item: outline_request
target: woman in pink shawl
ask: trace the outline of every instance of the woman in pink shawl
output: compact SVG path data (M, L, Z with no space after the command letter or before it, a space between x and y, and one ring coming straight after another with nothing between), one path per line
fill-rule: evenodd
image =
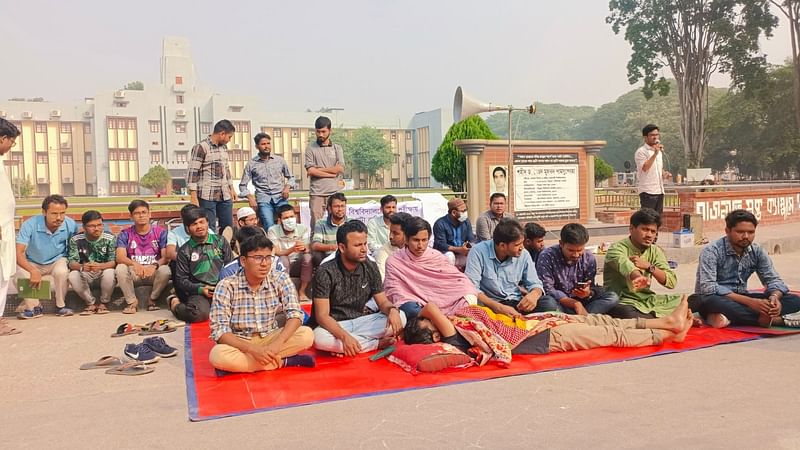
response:
M427 245L432 233L430 224L422 218L415 217L405 222L403 229L406 239L406 247L393 253L386 262L384 290L389 300L403 312L409 320L417 316L422 308L429 302L437 305L439 309L447 315L451 315L471 303L476 303L478 292L468 278L447 260L443 254Z

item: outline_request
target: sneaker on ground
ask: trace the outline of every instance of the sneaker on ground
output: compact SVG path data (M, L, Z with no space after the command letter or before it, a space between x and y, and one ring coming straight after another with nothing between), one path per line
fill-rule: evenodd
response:
M162 357L172 357L178 354L178 350L177 349L168 345L162 337L158 336L151 337L145 338L142 344L147 347L159 356Z
M21 320L23 320L32 319L36 317L33 311L31 310L23 310L17 314L17 318Z
M796 328L800 328L800 311L794 313L783 315L782 317L784 324L784 326L789 327Z
M126 344L124 351L124 354L128 357L134 360L144 363L153 363L159 361L159 356L152 350L147 346L143 344Z
M33 308L33 314L34 318L44 317L43 316L43 309L41 306L37 306Z
M724 328L730 325L730 321L724 314L718 313L711 313L707 315L706 320L707 324L714 328Z
M63 307L65 308L61 308L57 311L57 315L60 317L66 317L74 315L74 311L69 308Z

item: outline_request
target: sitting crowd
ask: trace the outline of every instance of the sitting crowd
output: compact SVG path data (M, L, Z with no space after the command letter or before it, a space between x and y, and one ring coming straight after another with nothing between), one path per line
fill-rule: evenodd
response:
M301 352L310 348L344 357L386 348L402 338L407 344L445 342L472 355L477 347L475 325L495 329L501 321L517 330L505 344L511 354L535 354L609 346L634 347L683 340L694 321L692 310L714 328L731 325L784 326L784 316L800 311L800 299L781 281L764 249L753 241L758 222L751 212L736 209L726 216L726 235L705 248L700 256L694 295L658 294L651 288L654 282L673 290L678 277L655 242L662 218L654 210L643 209L631 214L628 237L611 245L605 257L601 285L596 283L598 268L594 253L585 249L590 236L585 226L573 222L562 227L558 244L544 248L545 229L532 222L524 226L506 212L504 194L492 194L489 210L478 218L478 237L472 231L463 199L448 201L448 213L432 225L422 218L399 212L393 195L381 199L381 215L366 223L346 217L346 195L337 192L326 199L328 217L317 220L312 230L298 222L292 205L277 206L274 224L262 229L255 211L248 206L237 211L237 227L229 241L224 232L215 233L205 209L189 204L181 209L182 225L170 230L152 223L149 204L135 199L128 207L132 224L115 236L106 231L102 215L93 209L82 214L82 232L66 214L67 200L57 194L45 198L41 214L24 221L17 237L18 282L24 279L30 287L38 287L46 275L52 279L58 316L73 315L65 302L68 283L86 304L80 315L105 314L117 284L125 300L124 314L137 312L136 286L150 285L147 310L156 309L163 293L174 316L189 323L210 320L211 337L216 343L208 359L218 371L251 372L290 366L314 367L314 357ZM20 320L42 316L42 308L37 298L22 298L18 311ZM753 272L763 281L764 292L750 292L746 284ZM310 316L300 305L312 301ZM99 299L91 292L99 284Z

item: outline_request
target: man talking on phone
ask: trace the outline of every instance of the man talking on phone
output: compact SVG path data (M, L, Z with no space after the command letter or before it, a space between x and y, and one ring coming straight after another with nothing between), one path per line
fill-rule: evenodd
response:
M658 126L649 123L642 130L644 144L636 150L634 157L637 169L637 187L641 208L651 208L661 215L663 211L664 192L663 179L663 168L662 153L664 149L660 139L660 132Z
M584 251L589 238L588 230L582 225L577 223L569 223L561 228L559 244L544 249L539 256L536 265L537 273L542 282L546 297L552 298L558 305L560 310L569 314L585 315L590 314L606 314L620 302L617 294L594 284L597 271L596 260L593 253Z

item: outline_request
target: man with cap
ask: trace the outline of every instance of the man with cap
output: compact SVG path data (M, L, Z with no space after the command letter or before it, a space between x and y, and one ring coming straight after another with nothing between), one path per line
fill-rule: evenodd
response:
M438 250L446 256L450 262L463 271L466 265L467 257L472 246L476 242L476 238L473 232L471 224L468 219L466 204L463 199L457 198L453 198L448 203L448 214L438 219L434 224L433 230L434 242L433 247Z

